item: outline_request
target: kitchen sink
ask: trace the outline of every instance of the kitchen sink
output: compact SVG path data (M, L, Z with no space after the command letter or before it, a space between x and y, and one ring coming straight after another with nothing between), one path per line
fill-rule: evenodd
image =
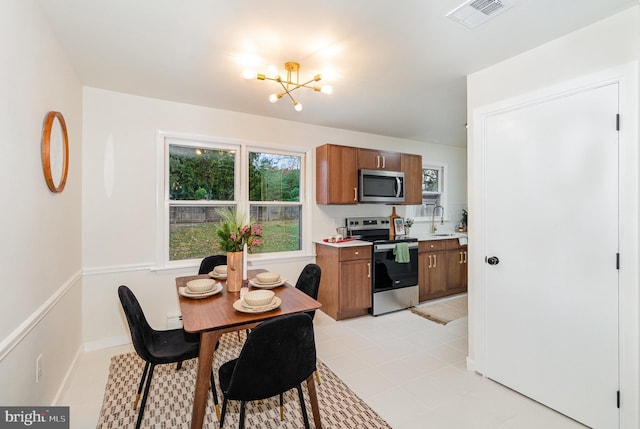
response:
M455 234L449 233L440 233L436 234L432 234L432 236L439 237L451 237L455 236Z

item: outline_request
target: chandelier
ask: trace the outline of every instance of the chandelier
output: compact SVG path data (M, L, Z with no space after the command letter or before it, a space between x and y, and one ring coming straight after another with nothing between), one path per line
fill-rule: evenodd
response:
M322 79L321 74L317 74L311 79L300 84L299 75L300 64L296 62L286 62L284 66L286 71L286 80L279 75L275 66L270 66L267 74L255 73L246 69L243 75L247 79L269 80L276 82L282 87L282 92L277 92L270 95L268 100L272 103L275 103L286 95L291 101L296 111L301 111L303 107L293 96L292 92L300 88L307 88L312 89L317 92L321 92L325 94L331 94L333 90L331 86L325 85L322 87L314 84Z

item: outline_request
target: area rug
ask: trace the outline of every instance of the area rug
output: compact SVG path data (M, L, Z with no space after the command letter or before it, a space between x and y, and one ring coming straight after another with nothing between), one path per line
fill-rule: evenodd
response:
M435 303L425 304L415 307L410 308L410 311L420 316L440 324L445 325L454 320L459 319L468 315L467 293L451 298L442 300Z
M190 424L197 364L197 359L184 361L182 370L176 371L176 365L161 365L156 367L142 423L142 428L188 428ZM390 426L353 392L322 362L318 361L321 384L316 387L323 428L390 428ZM138 412L133 410L133 403L144 363L134 352L112 357L102 408L97 425L97 429L134 427ZM280 420L278 397L247 403L245 427L254 429L297 428L304 427L297 391L293 389L284 395L285 411L284 421ZM242 345L236 334L224 334L214 358L214 368L217 384L217 370L221 364L238 356ZM238 428L239 401L229 401L224 428ZM204 427L210 429L220 427L215 414L213 398L209 395ZM306 384L302 384L311 427L314 426ZM221 389L217 386L218 400L222 406Z

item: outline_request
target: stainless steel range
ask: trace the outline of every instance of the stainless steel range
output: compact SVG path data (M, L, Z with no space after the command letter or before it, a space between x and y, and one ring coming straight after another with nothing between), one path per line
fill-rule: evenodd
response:
M418 239L404 236L390 237L390 222L388 217L353 217L346 220L349 236L360 240L368 241L373 243L372 262L372 306L369 311L374 316L411 307L418 304L419 295L418 286ZM407 244L409 252L409 262L396 262L396 256L394 250L399 243Z

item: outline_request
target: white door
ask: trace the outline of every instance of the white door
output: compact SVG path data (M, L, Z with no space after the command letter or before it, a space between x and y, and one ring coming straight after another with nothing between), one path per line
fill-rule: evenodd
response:
M618 250L618 134L616 130L616 117L618 110L618 84L611 84L534 104L486 117L485 212L486 257L498 257L485 265L486 285L486 375L491 378L593 428L611 428L618 427L618 288L617 254Z

